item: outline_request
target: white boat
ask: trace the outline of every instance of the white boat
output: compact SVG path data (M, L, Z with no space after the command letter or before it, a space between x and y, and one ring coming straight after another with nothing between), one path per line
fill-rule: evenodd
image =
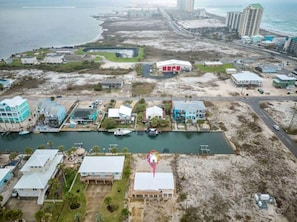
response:
M148 136L157 136L159 133L157 129L155 128L150 128L147 130Z
M114 131L114 135L116 136L120 136L127 135L132 132L131 130L127 129L116 129L118 130Z
M24 130L23 130L19 132L19 135L25 135L30 133L30 131Z

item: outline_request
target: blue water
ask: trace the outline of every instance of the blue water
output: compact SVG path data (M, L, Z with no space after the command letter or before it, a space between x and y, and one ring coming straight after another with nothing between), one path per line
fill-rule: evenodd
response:
M296 11L297 7L297 1L294 3L286 3L281 1L277 3L273 2L274 3L261 3L264 9L264 11L262 19L261 28L274 31L280 33L282 33L293 36L297 36L297 15ZM221 5L211 6L205 6L199 5L199 2L196 2L196 7L201 8L205 8L207 12L225 17L226 17L228 11L241 11L249 5L247 4Z

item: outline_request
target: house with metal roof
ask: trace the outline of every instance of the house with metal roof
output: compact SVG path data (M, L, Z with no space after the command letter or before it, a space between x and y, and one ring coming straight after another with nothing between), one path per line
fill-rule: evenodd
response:
M23 166L20 171L23 174L14 187L20 197L37 197L37 203L41 205L44 203L45 195L46 192L49 187L48 181L52 178L54 178L58 170L57 166L61 163L63 159L63 155L58 155L58 149L37 149Z
M174 72L187 71L191 71L192 69L192 64L190 62L186 61L171 59L172 60L161 61L156 63L156 66L159 71L164 72Z
M108 117L110 118L114 118L120 120L130 120L132 115L132 108L127 105L121 105L120 108L112 108L108 109Z
M148 107L146 110L146 120L149 120L155 117L155 118L162 119L164 116L163 109L157 106L152 106L154 107Z
M88 183L92 182L93 181L97 184L98 182L102 182L104 183L109 182L113 183L114 180L121 180L123 172L125 156L85 156L81 165L78 171L79 172L81 177L80 176L81 181Z
M277 88L293 88L295 87L296 79L295 77L290 77L286 75L275 75L275 78L273 80L273 86Z
M51 64L61 64L66 62L65 57L64 59L64 55L62 55L54 53L50 53L43 59L42 63Z
M39 63L36 57L35 56L33 57L25 57L21 58L21 63L25 65L35 65L39 64Z
M5 99L0 102L0 122L17 123L23 122L23 121L29 117L30 113L30 108L27 99L23 99L23 98L19 96L16 96L11 99Z
M187 123L188 120L193 120L191 121L196 122L198 120L205 120L206 116L205 117L206 112L206 108L203 102L204 101L173 101L173 119L177 122L182 122Z
M277 73L280 68L277 66L273 64L262 64L258 66L255 69L261 72L262 73Z
M154 178L152 173L144 172L136 172L135 174L133 186L131 190L130 189L130 194L129 196L133 198L149 199L166 198L172 198L175 194L175 183L173 173L166 173L161 172L155 173L155 174Z
M238 86L242 86L240 87L247 86L251 86L249 85L257 86L261 86L263 82L263 79L261 77L254 73L248 71L244 71L244 72L233 74L231 75L231 79L237 87Z

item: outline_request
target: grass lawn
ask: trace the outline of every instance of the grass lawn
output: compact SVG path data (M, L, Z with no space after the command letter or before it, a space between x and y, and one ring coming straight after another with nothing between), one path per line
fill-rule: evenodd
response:
M199 71L204 72L211 72L213 73L218 72L216 73L221 72L225 72L226 70L226 68L234 68L233 64L225 64L218 66L204 66L203 64L199 64L197 65L196 66L196 67Z

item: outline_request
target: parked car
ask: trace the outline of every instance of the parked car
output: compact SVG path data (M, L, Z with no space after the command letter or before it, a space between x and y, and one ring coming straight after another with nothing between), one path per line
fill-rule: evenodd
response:
M263 89L259 88L258 91L261 95L262 94L264 93Z
M280 127L279 126L275 124L274 126L273 124L273 128L278 131L280 130Z

